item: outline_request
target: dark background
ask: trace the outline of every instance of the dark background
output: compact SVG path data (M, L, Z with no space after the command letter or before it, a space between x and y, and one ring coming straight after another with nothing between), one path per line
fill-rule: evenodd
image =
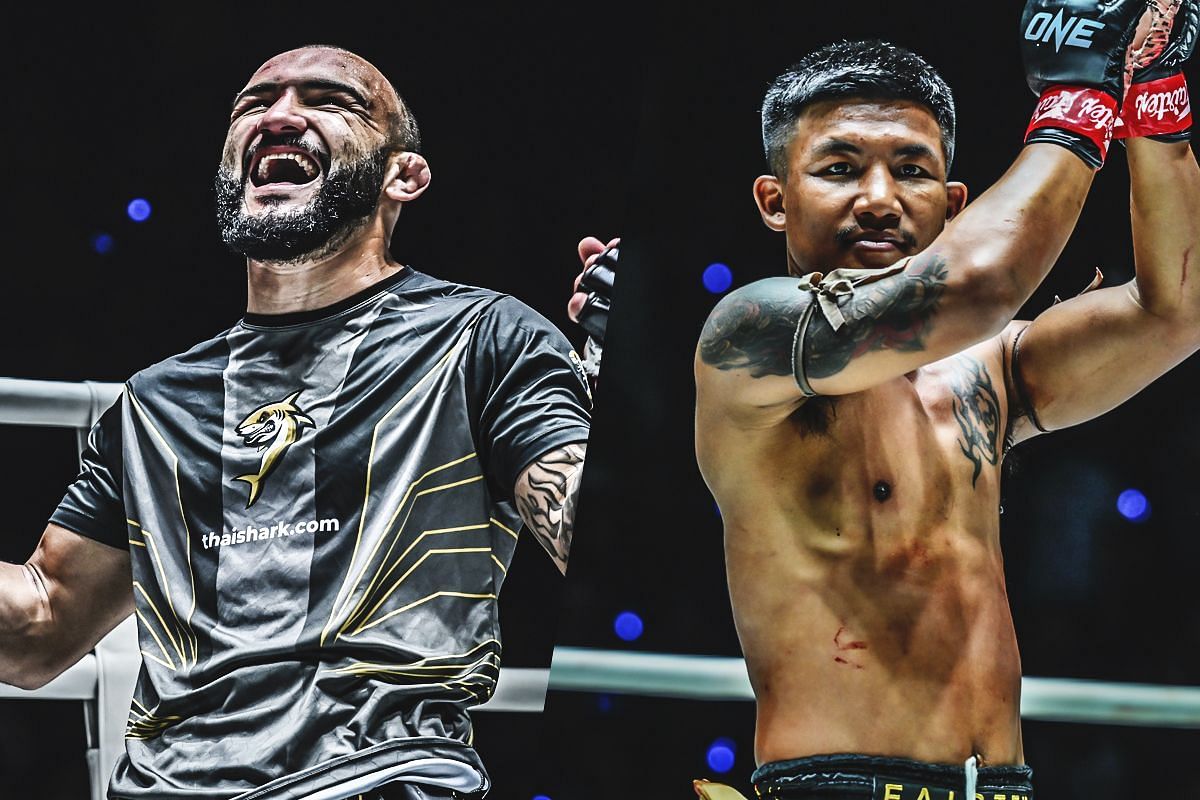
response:
M636 54L619 57L608 46L608 31L619 22L637 30L637 14L609 6L579 18L550 3L474 6L389 3L282 4L100 6L87 10L43 4L5 14L5 145L6 207L0 377L116 381L231 326L245 309L243 261L222 247L216 231L211 189L234 95L263 61L278 52L308 43L334 43L361 53L390 77L417 116L434 179L427 193L402 213L392 248L396 258L439 277L509 292L544 313L581 347L582 338L564 312L578 266L575 245L584 234L611 237L620 229L643 68ZM87 798L82 713L79 702L0 702L0 797ZM77 467L73 431L0 426L0 450L5 460L0 560L25 561ZM562 581L545 553L523 536L501 600L505 666L547 666ZM476 742L502 797L530 797L539 714L478 713ZM148 221L136 225L124 212L133 197L147 198L154 209ZM91 238L103 232L114 238L110 254L95 253ZM637 54L637 35L624 38Z
M812 47L839 37L884 36L925 54L954 87L960 110L955 174L978 195L1014 158L1034 99L1024 86L1016 46L1018 3L856 3L829 8L803 2L716 12L673 6L657 17L606 4L576 15L546 4L415 12L400 4L258 5L220 10L9 11L7 50L5 315L0 316L0 376L117 381L230 325L244 309L244 272L215 235L210 189L233 95L265 57L316 40L362 52L393 79L420 121L434 184L401 218L393 250L398 258L441 277L511 291L570 331L563 309L581 234L626 235L620 286L600 390L578 536L565 592L546 556L524 536L501 602L507 667L546 664L560 597L566 598L559 637L562 644L737 656L725 589L720 524L692 457L692 349L714 297L699 284L703 266L721 260L734 268L735 286L784 270L782 240L762 227L749 188L762 166L757 109L769 79ZM1011 601L1029 675L1200 684L1200 602L1194 589L1200 527L1200 426L1191 412L1200 369L1196 357L1102 420L1023 444L1004 491L1003 533ZM545 739L537 715L477 713L477 741L502 798L687 797L691 778L708 774L704 750L719 735L738 743L735 770L723 779L748 791L753 705L553 693ZM1182 777L1200 747L1198 732L1026 723L1026 749L1042 797L1186 796ZM0 702L0 797L86 798L81 711L76 703ZM0 559L24 561L75 470L73 433L0 426L6 515ZM1081 290L1098 264L1113 284L1131 277L1126 170L1115 146L1064 257L1026 313ZM1154 513L1139 525L1115 512L1116 492L1133 485L1147 493ZM632 646L612 634L612 616L627 608L641 613L647 632ZM124 215L125 204L139 195L154 204L151 220L137 226ZM116 240L107 257L93 252L90 239L104 231Z
M786 270L783 238L763 227L751 196L752 179L764 170L757 111L768 82L806 52L835 38L886 38L924 54L954 88L959 114L957 159L951 177L968 182L975 198L1001 175L1017 154L1035 99L1025 85L1017 46L1020 3L739 4L737 10L703 14L680 5L663 14L655 41L631 193L619 281L558 641L562 645L733 656L740 654L725 587L720 520L694 462L692 354L701 325L717 298L700 284L704 266L719 261L732 267L735 287ZM1194 570L1200 553L1200 428L1194 410L1200 359L1192 358L1122 407L1095 421L1023 444L1010 458L1003 489L1002 535L1011 602L1026 675L1200 685L1200 603ZM693 702L554 691L549 698L545 792L555 800L606 797L687 797L692 777L712 776L751 794L753 703ZM1025 749L1041 798L1184 797L1195 793L1186 769L1200 751L1200 732L1026 722ZM1024 319L1084 288L1099 265L1111 286L1132 278L1127 171L1122 148L1115 144L1060 263L1022 312ZM1116 510L1117 493L1132 486L1146 493L1153 511L1141 524L1125 520ZM705 763L705 751L718 736L736 742L733 771L717 776ZM613 618L623 610L635 610L646 623L641 639L627 645L614 634ZM1188 67L1193 87L1200 86L1195 60Z

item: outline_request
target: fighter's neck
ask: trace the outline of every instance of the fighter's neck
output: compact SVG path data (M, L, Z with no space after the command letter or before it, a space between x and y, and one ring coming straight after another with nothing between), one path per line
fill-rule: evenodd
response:
M826 264L818 266L816 265L803 264L796 260L790 252L786 252L787 275L794 277L799 277L815 271L826 272L836 267Z
M372 237L348 243L346 247L314 259L282 263L247 260L247 312L259 314L285 314L327 307L354 295L402 269L402 265L393 260L382 237Z

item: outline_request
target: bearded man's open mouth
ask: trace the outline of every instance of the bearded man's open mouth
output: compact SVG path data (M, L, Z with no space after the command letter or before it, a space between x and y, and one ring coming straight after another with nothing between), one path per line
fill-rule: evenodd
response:
M280 145L273 145L259 148L253 152L248 167L248 177L251 184L259 188L275 185L282 187L306 185L318 179L324 172L324 168L319 158L305 149L296 146Z

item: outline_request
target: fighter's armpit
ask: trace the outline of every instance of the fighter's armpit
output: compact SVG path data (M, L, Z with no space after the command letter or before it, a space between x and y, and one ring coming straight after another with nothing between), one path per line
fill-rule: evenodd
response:
M575 514L586 449L586 444L578 443L563 446L543 455L523 470L518 478L515 493L517 510L525 524L548 553L561 572L565 573L573 532Z
M910 352L924 350L926 338L932 326L948 274L945 258L935 254L915 257L904 270L875 279L859 276L866 271L839 270L829 274L821 283L824 294L831 295L841 319L829 312L814 315L803 337L803 367L808 379L827 378L838 374L854 359L872 351L889 350ZM839 273L846 273L849 290L841 291L829 282ZM831 306L830 299L826 299L821 306Z

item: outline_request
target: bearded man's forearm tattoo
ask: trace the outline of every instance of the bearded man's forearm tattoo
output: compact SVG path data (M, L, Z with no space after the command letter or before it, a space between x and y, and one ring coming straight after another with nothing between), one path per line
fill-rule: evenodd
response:
M907 271L856 286L851 295L838 306L846 322L836 331L819 309L815 310L804 336L804 369L809 378L826 378L841 372L852 360L868 352L885 349L912 351L922 350L948 275L944 258L934 255L913 260ZM700 338L700 358L707 364L723 370L745 368L754 378L793 374L792 349L799 321L808 304L816 301L811 292L797 288L796 278L775 278L761 281L724 299L714 310L705 325Z
M963 454L973 465L972 484L974 489L984 462L996 466L999 456L999 425L1001 412L999 399L986 369L982 362L972 356L961 355L954 360L961 370L954 375L950 386L954 394L953 412L961 430L958 443Z
M570 444L546 454L524 470L518 480L515 495L517 509L525 524L549 554L561 572L565 573L573 532L574 521L586 447L582 444Z

